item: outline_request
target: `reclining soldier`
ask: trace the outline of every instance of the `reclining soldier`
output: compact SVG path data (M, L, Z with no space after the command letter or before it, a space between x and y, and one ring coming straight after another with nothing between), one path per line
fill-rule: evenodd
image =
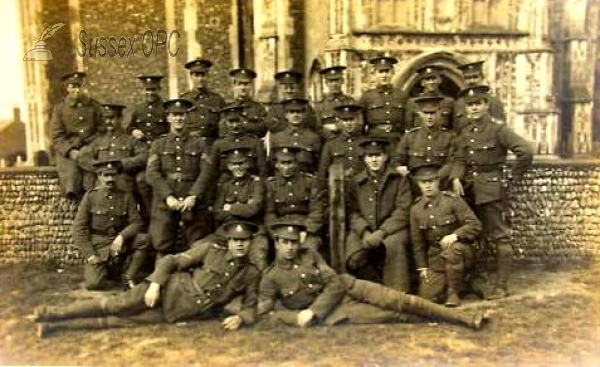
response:
M239 312L224 319L222 325L227 330L236 330L243 325L250 325L254 323L260 272L247 258L252 238L257 226L248 222L232 221L225 228L227 235L227 247L205 241L195 244L187 251L173 255L168 255L160 259L154 272L143 282L127 292L108 298L87 300L60 307L49 307L43 306L36 308L32 318L37 324L38 337L45 337L50 332L57 329L67 329L123 327L167 322L172 323L183 320L215 318L221 314L225 305L238 296L242 296L242 306Z
M272 316L284 323L301 327L306 327L317 324L334 325L344 322L357 323L376 323L406 321L406 314L410 314L457 324L475 329L481 328L487 316L482 312L469 314L446 308L417 296L411 295L371 282L358 279L348 274L338 275L323 259L317 252L301 248L300 241L300 233L305 230L304 226L296 222L281 222L271 227L275 238L276 258L272 266L264 273L259 290L258 315L274 310ZM275 309L276 302L279 300L284 309Z

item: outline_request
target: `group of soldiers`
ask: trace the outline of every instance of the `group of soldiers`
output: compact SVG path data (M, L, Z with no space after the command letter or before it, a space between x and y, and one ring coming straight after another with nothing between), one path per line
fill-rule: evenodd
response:
M231 315L222 322L229 331L253 323L257 314L264 314L282 305L275 313L281 321L300 326L347 321L401 320L406 313L438 318L479 329L486 315L469 315L453 310L467 291L488 299L507 297L513 254L503 213L507 180L502 171L509 149L516 157L511 179L518 180L533 161L529 144L504 124L503 106L484 83L481 61L462 65L465 86L456 100L441 93L442 72L433 65L417 70L422 92L414 98L391 84L396 58L385 56L370 60L376 84L357 100L342 92L345 66L336 65L320 71L327 89L322 101L312 104L302 95L302 73L290 70L275 74L279 100L267 106L251 99L256 72L243 68L231 70L232 98L229 102L206 86L212 63L200 57L187 63L192 87L179 98L163 101L160 92L161 75L140 75L145 98L124 120L125 105L101 104L80 92L85 75L81 71L64 76L68 97L54 108L52 119L53 139L62 193L80 204L74 223L74 241L86 259L84 278L87 289L103 289L114 272L129 290L108 300L83 302L63 308L38 307L34 316L43 337L55 322L92 317L110 326L131 322L166 322L221 314L225 308ZM492 278L480 271L474 242L491 249L498 264Z

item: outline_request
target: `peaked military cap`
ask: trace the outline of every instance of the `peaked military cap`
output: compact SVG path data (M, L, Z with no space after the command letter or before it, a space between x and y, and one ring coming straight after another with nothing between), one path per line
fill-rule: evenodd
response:
M358 104L353 102L347 102L349 103L344 103L334 107L335 112L337 117L344 119L353 118L361 111L362 111L362 107Z
M138 78L142 83L145 89L159 89L161 81L164 77L163 75L159 74L143 74L139 76L138 77Z
M420 111L425 112L436 112L440 104L445 98L442 96L437 96L423 96L415 98L415 103L419 106Z
M463 64L458 66L458 67L462 72L464 74L476 73L478 74L483 72L483 66L485 62L486 61L475 61L477 62L467 63Z
M72 84L81 85L86 75L84 72L76 71L74 72L68 73L62 76L61 80L67 83L68 84Z
M272 146L271 148L274 158L280 161L286 161L295 160L297 155L302 149L301 147L297 146L293 146L290 144L280 144L282 145Z
M222 152L226 157L227 163L242 163L247 162L250 157L251 148L247 146L238 144L232 144L224 146Z
M323 77L325 79L333 80L338 79L342 79L343 77L343 71L346 70L346 67L341 65L336 65L326 68L323 69L319 72Z
M487 99L489 88L487 85L476 85L474 86L466 87L460 91L459 96L465 99L465 101L476 101L482 99Z
M389 138L383 136L377 135L371 135L363 138L359 144L361 154L365 155L366 154L373 154L386 153L388 147L390 143Z
M93 166L98 174L118 174L122 168L122 164L120 159L110 158L108 159L97 160L93 162Z
M118 104L104 103L106 104L102 104L102 109L104 117L121 117L123 116L123 112L126 107L123 105Z
M191 74L192 73L197 72L202 72L206 73L211 68L213 64L210 60L199 57L195 59L190 61L185 64L185 68L189 70Z
M441 68L439 66L433 65L426 65L428 66L420 67L416 72L418 75L418 79L423 79L439 77L440 75Z
M232 103L227 105L220 110L222 117L228 121L233 121L238 120L240 115L243 113L244 109L243 105L242 105L238 103Z
M378 70L387 69L392 69L397 62L398 64L398 60L396 58L388 56L379 56L381 57L376 57L369 60L370 64L372 64L374 68Z
M287 71L282 71L275 74L275 80L279 83L298 83L303 79L303 75L299 72L294 70L285 70Z
M235 80L237 80L249 82L256 78L257 76L256 72L254 70L245 68L237 68L239 69L234 69L230 71L229 75Z
M411 175L414 180L419 180L423 181L427 180L431 180L439 178L439 170L441 167L440 165L428 163L411 168Z
M300 236L300 232L306 231L306 226L298 220L289 219L291 220L282 221L275 223L270 226L271 231L273 235L279 238L283 238L291 240L299 240Z
M287 99L283 101L283 106L286 111L305 111L307 106L308 106L309 102L307 99L298 97L293 98Z
M193 102L187 99L181 98L177 98L179 99L174 99L168 100L163 103L165 109L167 113L185 113L189 111L193 106Z
M223 228L228 238L239 239L250 239L257 231L259 227L255 224L250 222L244 221L232 221L225 224Z

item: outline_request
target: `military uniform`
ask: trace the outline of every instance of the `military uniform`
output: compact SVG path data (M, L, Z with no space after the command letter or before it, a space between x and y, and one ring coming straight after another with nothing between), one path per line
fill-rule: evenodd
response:
M441 83L441 69L436 66L428 65L417 70L417 77L425 89L424 82L428 80L432 83L436 83L435 91L431 90L424 90L416 96L409 98L407 103L405 120L406 124L406 130L421 126L417 112L419 108L417 99L424 97L442 97L439 103L439 108L441 113L439 117L441 119L439 126L449 129L453 128L454 99L441 93L439 89L439 83Z
M227 248L213 243L205 242L193 246L185 252L179 254L166 256L159 261L154 272L147 277L147 281L129 291L107 299L82 301L60 308L38 308L33 320L39 323L65 321L80 318L93 318L108 326L136 323L152 323L167 322L172 323L184 320L218 317L225 305L238 296L242 296L241 310L237 314L243 321L243 325L252 325L255 320L258 287L260 279L260 271L245 257L233 257ZM151 283L160 284L160 304L151 309L145 303L144 297ZM252 233L242 229L243 234L232 238L248 238ZM106 315L124 318L118 320L106 319ZM60 326L69 327L69 322L62 322ZM231 225L239 227L234 221ZM82 325L70 324L76 327Z
M274 263L264 274L260 284L259 293L258 313L262 314L274 310L273 317L291 325L298 325L298 311L309 309L314 316L312 324L336 325L342 323L379 323L399 321L407 321L406 314L410 313L422 316L435 318L458 323L475 328L481 327L482 318L481 314L471 315L460 314L455 311L448 310L414 296L385 287L379 284L357 279L347 274L339 275L327 265L318 253L301 248L293 259L286 259L279 256ZM294 230L292 226L282 224L273 228L273 232L284 238L297 241L300 228ZM283 308L276 307L279 301Z
M155 97L152 101L146 101L136 104L133 108L129 121L126 125L126 132L131 135L134 130L140 130L143 135L139 140L147 144L149 149L152 142L157 138L169 132L169 125L166 119L166 113L163 105L164 101L158 93L160 89L160 82L164 77L161 75L142 75L138 77L142 83L146 93L154 93Z
M389 164L378 178L365 170L355 175L348 183L346 193L346 212L349 219L349 232L346 239L346 249L345 260L347 269L351 272L365 278L374 279L371 275L362 275L365 270L374 265L371 261L365 260L383 244L386 252L383 264L383 284L392 288L403 291L409 291L409 276L407 252L408 238L409 211L412 200L410 185L407 178L397 173ZM381 153L384 149L385 142L377 138L364 139L360 146L367 152ZM377 247L364 241L365 235L375 235L377 231L380 236Z
M245 135L249 134L261 138L266 134L267 130L265 122L268 114L266 108L260 103L256 101L248 94L234 99L230 104L242 107L241 115L243 116L243 124L240 132ZM250 69L240 68L229 71L235 86L239 85L248 87L252 86L252 82L256 77L256 72ZM228 135L226 127L222 119L219 128L219 136L223 137Z
M498 265L498 280L496 286L502 293L506 293L506 285L512 262L512 248L510 242L508 229L502 214L506 209L505 196L505 181L502 175L503 166L506 162L508 149L516 155L516 162L512 170L513 179L520 179L532 162L533 152L529 143L506 126L499 123L487 114L478 121L472 121L464 127L457 141L456 163L450 179L459 178L465 182L465 192L477 215L483 223L484 233L489 246L495 246ZM467 88L461 92L461 96L465 97L467 102L485 99L489 88L485 86L476 86Z
M204 140L193 136L184 131L181 135L171 133L154 141L151 148L147 166L147 180L153 189L153 197L150 230L150 234L154 248L161 253L167 253L173 250L177 237L177 229L179 222L183 222L185 243L188 244L207 235L213 231L212 218L208 211L211 199L213 173L214 169L210 161L208 147ZM181 201L190 196L196 197L196 203L190 211L170 210L166 203L167 197L173 197ZM178 103L185 105L185 100L172 100L164 103L171 105Z
M315 103L314 108L319 126L321 127L320 131L321 139L328 140L338 135L340 130L337 124L337 117L335 112L335 108L340 105L354 103L356 99L340 91L325 93L321 102ZM343 66L333 66L321 70L320 73L324 80L343 80L343 71L347 68Z
M181 94L180 98L184 98L193 102L193 108L189 111L188 118L187 128L192 136L206 138L207 142L212 143L218 137L219 129L219 117L220 111L225 105L225 101L222 96L204 87L205 88L196 88ZM189 73L200 72L207 73L213 64L209 60L201 59L195 59L185 64L185 68L191 72Z
M83 173L78 165L69 155L72 150L77 151L90 143L96 137L102 121L102 111L99 102L83 94L76 99L68 97L62 102L54 106L51 120L53 148L56 154L56 161L62 195L74 198L80 198L83 193ZM69 84L81 85L85 74L80 72L64 75L63 80Z
M97 187L84 194L76 215L73 226L73 237L75 245L80 249L85 259L88 259L94 255L100 259L98 263L86 263L84 267L84 280L86 288L92 290L103 288L110 267L127 263L126 267L121 270L123 279L127 281L136 279L139 271L144 262L149 245L147 236L142 234L143 222L136 202L131 193L107 187ZM124 246L119 255L111 254L111 244L119 234L123 237ZM110 170L105 166L119 164L119 161L112 160L98 160L95 166L105 171ZM116 174L116 169L111 173Z
M440 192L435 198L419 197L411 209L410 220L411 241L417 269L431 269L430 282L421 282L419 290L419 296L432 300L439 296L448 288L448 294L459 293L463 288L463 280L466 270L472 265L473 257L473 249L470 244L481 231L481 223L463 199L451 192ZM458 240L446 248L442 247L439 242L445 235L456 234Z

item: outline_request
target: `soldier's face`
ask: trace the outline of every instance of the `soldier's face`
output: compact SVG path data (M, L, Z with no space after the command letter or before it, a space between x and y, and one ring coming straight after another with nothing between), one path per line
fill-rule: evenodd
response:
M340 79L325 79L325 85L329 93L338 93L342 91L342 89L343 79L339 78Z
M463 75L463 79L466 85L469 86L481 84L483 81L483 76L479 73L468 73Z
M243 99L251 95L252 86L251 82L248 81L234 80L233 87L233 95L234 99Z
M170 124L171 133L172 132L177 133L181 133L183 130L185 126L186 115L182 112L169 112L167 115L167 119Z
M432 179L430 180L417 180L417 184L420 189L421 193L426 197L432 197L436 195L440 192L439 185L439 179Z
M369 171L376 173L382 172L385 168L388 157L386 153L367 153L364 157L365 163Z
M391 81L393 73L393 69L389 68L386 68L382 69L377 69L375 72L375 76L377 84L382 85L392 84L391 83Z
M111 132L115 130L116 126L118 123L118 118L115 116L111 116L109 117L105 117L104 123L105 121L105 127L106 131Z
M478 99L480 100L470 101L466 103L465 108L466 114L468 119L473 120L477 120L483 117L488 111L488 102L484 99Z
M226 123L227 128L231 133L236 134L240 133L241 132L242 122L239 117L236 116L236 117L228 119Z
M343 132L349 135L350 135L357 131L361 125L360 118L358 117L352 117L348 118L341 118L339 124Z
M421 84L424 89L425 92L433 93L431 92L437 92L441 83L441 79L438 77L429 77L431 78L426 78L421 81Z
M68 84L67 87L67 91L68 95L74 98L78 97L82 92L82 86L79 84Z
M207 76L208 76L206 72L194 72L190 73L192 84L194 88L202 88L206 86L207 80Z
M279 99L282 100L289 99L295 97L299 88L297 84L288 82L287 83L283 83L279 84L278 89Z
M251 243L251 239L246 239L228 238L228 249L230 253L233 257L238 258L247 256Z
M98 181L98 186L101 187L113 188L115 185L115 175L111 173L102 173L102 172L97 175Z
M276 246L276 253L278 258L286 260L292 260L296 258L298 251L300 247L300 243L299 240L287 239L288 238L277 237Z
M249 163L246 161L242 162L228 162L227 165L228 170L230 171L234 178L241 178L245 176L247 172L249 167Z
M144 92L145 101L150 103L156 101L158 98L159 94L159 90L157 89L145 89Z
M276 159L275 166L282 176L288 178L286 177L291 177L296 173L297 167L297 163L295 159L289 159L285 158L287 159Z
M287 120L291 125L296 126L301 125L304 120L306 114L304 110L286 110L285 115L285 116Z
M420 111L419 114L421 122L427 127L433 127L435 124L437 120L437 114L436 112L428 111Z

